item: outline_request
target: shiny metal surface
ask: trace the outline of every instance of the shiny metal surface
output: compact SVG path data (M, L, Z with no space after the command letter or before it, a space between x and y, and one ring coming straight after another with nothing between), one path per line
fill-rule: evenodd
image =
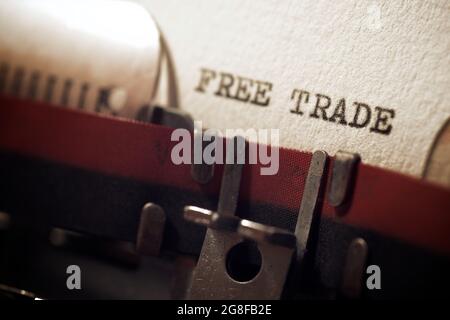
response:
M210 225L211 221L212 214L214 213L213 211L194 206L186 206L184 209L184 217L185 219L193 222L207 227Z
M33 293L26 290L20 289L3 284L0 283L0 298L4 299L8 298L12 300L17 300L21 299L30 300L42 300L44 299L38 297Z
M186 206L184 210L184 218L193 222L213 229L232 232L235 232L243 238L261 243L283 246L290 248L294 247L296 242L296 238L294 234L286 230L270 226L244 219L240 219L233 216L224 216L209 210L193 206Z
M296 238L295 234L283 229L258 223L244 219L239 223L238 233L242 236L248 239L262 243L266 243L279 246L283 246L289 248L294 248L296 243Z

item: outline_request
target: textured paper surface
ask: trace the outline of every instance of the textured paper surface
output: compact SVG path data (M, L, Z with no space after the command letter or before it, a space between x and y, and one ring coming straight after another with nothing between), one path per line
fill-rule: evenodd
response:
M360 153L363 162L417 176L422 174L427 154L437 132L450 113L450 4L447 0L437 1L410 0L353 1L295 0L286 1L210 0L177 1L173 0L140 0L159 24L172 56L178 83L180 107L192 113L195 119L203 120L206 127L214 128L280 128L280 144L286 147L308 151L323 149L332 155L339 149ZM335 102L345 97L348 111L353 101L365 102L372 107L379 106L394 109L393 129L389 135L373 133L368 128L358 129L290 113L295 103L289 99L294 88L327 95ZM262 107L195 91L202 67L271 82L273 86L269 107Z

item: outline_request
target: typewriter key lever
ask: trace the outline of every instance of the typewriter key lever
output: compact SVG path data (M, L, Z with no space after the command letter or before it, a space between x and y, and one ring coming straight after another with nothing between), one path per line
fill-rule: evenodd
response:
M160 206L150 202L145 204L141 212L136 242L136 249L139 254L155 256L159 255L164 233L166 218L166 214Z
M329 189L328 198L328 203L334 207L338 207L342 206L347 203L350 197L352 184L354 181L355 173L357 165L360 161L360 156L357 154L344 151L338 151L335 156L334 164L331 177L331 184Z
M301 249L301 256L305 251L316 206L318 191L320 187L327 157L326 152L320 151L314 153L308 175L300 213L305 217L300 217L298 223L295 234L289 231L243 219L235 217L243 164L226 164L223 173L219 203L217 212L192 206L186 206L184 210L185 219L208 227L198 263L193 273L191 286L188 292L188 299L277 299L281 297L295 251ZM246 150L237 150L238 153ZM234 139L243 139L239 137Z

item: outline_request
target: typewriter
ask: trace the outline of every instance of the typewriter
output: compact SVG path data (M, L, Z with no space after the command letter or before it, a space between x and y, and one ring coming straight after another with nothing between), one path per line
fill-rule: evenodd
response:
M450 71L448 25L450 9L446 1L286 1L147 0L137 1L107 1L4 0L0 2L0 298L18 300L90 299L263 300L358 300L448 298L450 259Z

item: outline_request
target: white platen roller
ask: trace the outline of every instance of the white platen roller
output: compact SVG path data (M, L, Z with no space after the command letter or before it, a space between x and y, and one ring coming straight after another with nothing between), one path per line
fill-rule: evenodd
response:
M122 1L85 0L81 1L39 0L2 0L0 4L0 93L86 110L134 118L141 106L151 102L156 88L159 75L160 55L160 39L158 29L152 18L144 8L134 3Z

